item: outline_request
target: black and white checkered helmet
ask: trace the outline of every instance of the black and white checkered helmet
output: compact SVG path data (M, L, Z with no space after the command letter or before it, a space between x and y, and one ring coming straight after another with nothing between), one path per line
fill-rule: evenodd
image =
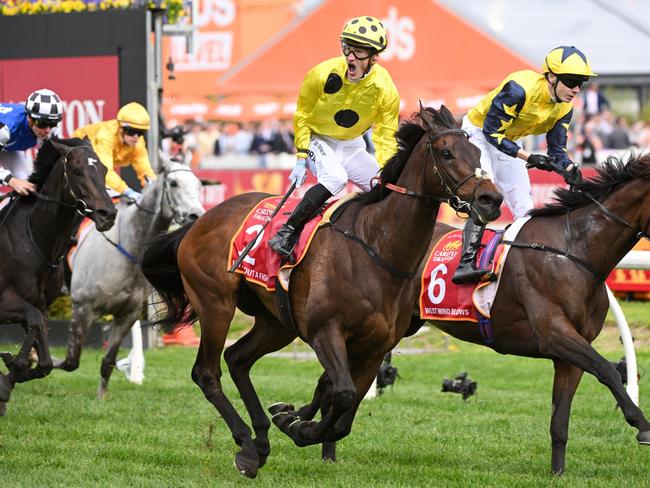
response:
M27 113L34 119L54 121L61 121L63 114L63 106L61 100L57 94L48 89L39 89L30 94L27 99L25 106Z

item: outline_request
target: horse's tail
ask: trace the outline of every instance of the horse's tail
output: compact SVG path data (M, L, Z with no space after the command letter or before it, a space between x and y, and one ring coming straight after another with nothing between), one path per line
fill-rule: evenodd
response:
M160 296L167 309L164 315L156 318L155 322L162 325L164 329L170 329L177 324L194 322L197 318L196 314L191 308L190 303L183 286L180 270L177 263L177 251L182 240L191 227L193 223L190 223L170 233L163 234L151 240L147 246L142 261L142 270L145 276L153 286Z

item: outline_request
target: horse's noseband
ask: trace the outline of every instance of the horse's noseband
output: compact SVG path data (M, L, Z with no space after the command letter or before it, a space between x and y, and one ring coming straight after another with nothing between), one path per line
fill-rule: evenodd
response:
M463 135L469 139L469 135L464 129L447 129L429 137L427 143L427 157L430 155L433 161L433 171L439 177L441 184L448 196L447 202L455 211L478 216L479 220L484 220L474 208L475 194L482 180L487 179L491 179L490 175L481 168L476 168L474 173L469 175L457 183L454 182L446 168L436 156L433 150L433 143L439 138L445 135L454 134ZM462 200L457 194L458 190L468 181L475 177L478 181L474 188L471 201Z

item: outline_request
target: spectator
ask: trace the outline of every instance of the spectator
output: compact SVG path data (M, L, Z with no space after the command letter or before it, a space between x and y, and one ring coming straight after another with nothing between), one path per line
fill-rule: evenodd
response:
M588 121L584 126L582 134L576 137L576 147L582 158L582 164L597 164L597 152L603 149L603 143L595 128L595 125L593 121Z
M588 115L595 115L601 113L610 108L609 102L601 91L599 85L596 83L591 83L587 88L583 96L584 102L584 112Z
M609 135L607 142L607 147L611 149L627 149L632 145L630 135L630 131L626 119L620 116L616 118L614 126L611 133Z

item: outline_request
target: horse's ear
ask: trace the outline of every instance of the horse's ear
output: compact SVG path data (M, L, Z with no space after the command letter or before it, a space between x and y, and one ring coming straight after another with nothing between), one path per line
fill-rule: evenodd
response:
M58 141L60 139L52 138L48 140L53 146L58 151L61 156L67 156L72 149L72 147L66 145Z
M159 149L159 171L157 171L161 173L164 172L172 170L173 162L167 153Z
M435 129L436 127L432 113L424 107L420 100L420 117L424 125L424 129L430 131Z
M459 123L456 118L453 114L445 105L441 105L439 112L443 120L447 120L455 126L459 126Z

